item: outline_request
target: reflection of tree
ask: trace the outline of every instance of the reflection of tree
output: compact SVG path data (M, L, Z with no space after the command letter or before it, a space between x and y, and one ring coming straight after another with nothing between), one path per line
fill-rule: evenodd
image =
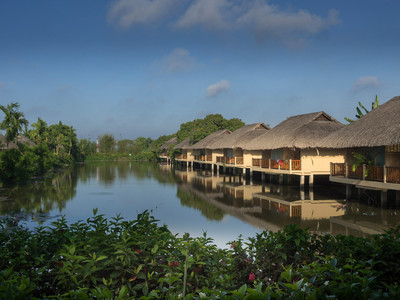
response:
M56 208L60 211L66 206L66 202L74 197L76 193L77 179L76 175L73 169L69 169L57 174L51 179L38 182L34 182L23 185L19 185L5 189L0 192L0 198L3 197L10 200L6 200L0 201L0 214L3 215L7 214L9 215L18 214L22 212L36 213L41 212L47 212Z
M220 209L211 204L193 192L189 192L185 191L178 187L177 196L181 201L180 201L182 205L194 208L200 210L203 216L210 220L221 220L224 216L224 212Z

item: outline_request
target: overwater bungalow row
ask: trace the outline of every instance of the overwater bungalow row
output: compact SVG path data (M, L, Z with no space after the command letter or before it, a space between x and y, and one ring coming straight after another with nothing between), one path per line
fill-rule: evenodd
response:
M396 202L400 205L400 97L396 97L379 106L356 121L344 127L331 135L322 142L324 147L334 148L342 151L345 158L343 163L335 162L331 162L330 180L334 182L346 184L348 194L351 194L351 185L359 189L376 190L381 190L381 203L384 204L387 198L387 191L390 190L396 191Z
M271 129L263 123L246 125L233 132L227 131L219 131L210 135L201 141L191 146L185 141L175 146L183 152L175 158L179 161L183 161L189 163L209 164L218 172L220 168L241 169L244 175L248 169L251 175L253 171L260 172L263 177L265 173L282 175L287 174L300 176L300 185L304 184L305 176L310 176L309 181L312 185L314 175L329 175L330 169L330 162L344 162L344 156L337 150L319 150L316 146L323 138L342 127L342 124L324 112L310 113L289 118Z

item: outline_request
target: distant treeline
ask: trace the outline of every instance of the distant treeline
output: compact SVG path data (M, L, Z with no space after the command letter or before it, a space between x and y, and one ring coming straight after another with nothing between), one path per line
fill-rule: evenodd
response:
M175 136L179 143L188 137L192 145L217 130L226 129L233 131L245 125L240 119L234 118L228 120L219 114L211 114L202 119L197 119L181 124L178 131L170 135L163 135L156 139L140 137L133 140L127 139L116 140L112 133L106 133L98 137L98 146L95 140L85 139L78 140L74 127L61 123L49 125L39 117L37 122L30 125L19 108L19 103L12 103L6 106L0 105L0 110L5 114L0 124L0 129L5 135L0 137L0 181L8 181L28 179L34 176L42 176L51 170L75 163L87 160L107 160L124 159L144 161L156 161L160 152L160 147ZM170 145L168 151L172 157L176 150Z
M154 140L150 138L140 137L134 140L124 139L117 141L112 134L107 133L99 137L99 150L96 155L96 142L84 139L80 140L81 149L84 155L89 155L88 159L117 158L128 158L136 160L156 160L159 152L159 148L169 140L174 137L180 142L189 137L191 144L196 143L208 135L218 130L225 129L233 131L245 125L240 119L234 118L228 120L219 114L211 114L202 119L197 119L181 124L180 128L177 132L170 135L164 135ZM171 145L170 153L174 152Z

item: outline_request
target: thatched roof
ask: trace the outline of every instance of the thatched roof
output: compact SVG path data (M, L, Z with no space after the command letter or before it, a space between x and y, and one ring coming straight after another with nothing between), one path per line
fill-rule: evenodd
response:
M178 138L174 137L170 139L158 148L160 149L158 150L163 150L168 149L171 144L175 144L177 143L177 139Z
M263 123L257 123L253 124L246 125L236 130L230 134L224 136L219 139L217 139L214 143L210 144L208 148L213 149L222 149L226 148L230 149L237 148L242 148L253 139L258 137L263 134L270 129L268 126Z
M179 143L173 148L175 149L190 149L188 148L192 145L190 145L190 139L189 137L185 139Z
M244 148L248 150L257 150L287 148L297 148L301 149L308 148L313 148L318 146L321 139L344 126L344 125L326 113L321 111L321 112L312 113L299 115L290 117L262 135L250 141Z
M400 96L398 96L379 106L357 120L330 135L322 141L322 147L333 148L371 147L395 145L400 144Z
M189 147L189 149L209 149L209 146L213 144L216 141L222 138L223 136L231 134L231 131L224 129L223 130L219 130L207 136L203 139L200 141Z
M36 144L26 137L24 136L19 136L15 139L17 140L13 142L10 141L8 144L8 148L7 149L7 144L5 136L1 135L0 136L0 150L11 149L16 149L18 143L25 144L26 144L31 147L36 146Z

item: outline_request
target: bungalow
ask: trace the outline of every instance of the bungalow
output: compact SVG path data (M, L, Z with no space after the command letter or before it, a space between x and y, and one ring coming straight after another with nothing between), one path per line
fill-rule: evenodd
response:
M400 95L381 105L351 124L345 126L325 139L322 143L324 147L340 149L345 153L345 161L341 163L332 161L330 173L330 181L353 185L359 188L368 189L377 189L382 191L382 205L386 202L387 190L397 190L397 202L400 203L400 126L399 118L400 114Z
M270 130L248 142L237 145L250 153L253 153L252 170L265 173L274 174L288 174L300 176L300 185L304 185L305 176L309 176L309 182L312 186L314 175L329 175L330 171L330 162L344 162L344 156L340 150L319 147L322 139L345 126L326 113L321 111L319 112L299 115L290 117Z
M178 138L174 137L170 139L161 146L160 145L159 149L161 152L159 156L162 158L167 160L167 162L169 162L170 156L168 152L168 151L173 145L177 144L177 139Z
M30 147L32 147L36 146L36 144L26 137L21 135L18 136L14 142L9 142L7 148L7 142L5 136L4 136L0 134L0 150L12 149L16 149L18 144L24 144Z
M217 140L209 145L209 147L216 156L216 162L217 166L224 165L230 167L236 167L245 169L247 168L251 168L252 164L252 160L254 153L250 153L249 151L243 149L248 142L260 136L271 129L263 123L256 123L254 124L246 125L236 130L230 134L226 135L222 138Z
M211 165L216 164L217 156L221 156L222 152L215 152L209 147L218 140L222 139L226 136L231 134L231 131L224 129L223 130L219 130L207 136L200 141L188 147L192 151L194 158L194 162Z

